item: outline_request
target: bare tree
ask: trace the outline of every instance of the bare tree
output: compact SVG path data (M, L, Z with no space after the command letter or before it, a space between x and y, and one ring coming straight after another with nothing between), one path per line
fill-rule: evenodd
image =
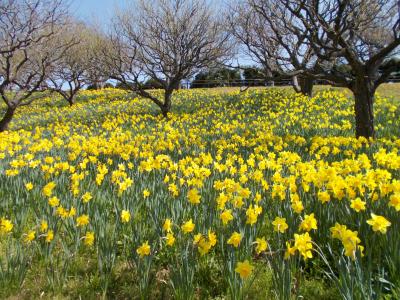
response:
M0 2L0 97L7 107L4 115L0 122L0 132L6 130L18 107L28 105L42 96L34 92L40 90L51 68L60 58L66 48L66 45L55 45L54 49L48 46L50 42L59 32L60 25L64 22L67 11L64 0L37 0L33 1L27 0L5 0Z
M325 79L335 85L349 88L354 93L355 103L356 136L369 138L375 136L373 107L375 91L380 84L384 83L396 67L396 64L390 64L389 67L384 67L386 62L400 45L399 15L397 11L398 0L278 0L276 5L283 6L286 12L292 19L292 31L301 30L305 27L307 33L305 37L320 61L317 69L307 73L317 78ZM349 67L350 72L343 72L337 67L341 63Z
M95 30L91 27L93 34L90 39L90 43L88 45L90 49L90 64L87 69L87 77L89 84L95 86L96 88L100 87L104 87L108 79L110 79L107 74L108 72L102 67L104 64L104 53L105 45L108 45L109 39L97 30Z
M312 92L314 79L311 71L318 65L318 60L307 40L306 36L307 32L304 27L296 27L290 14L287 13L283 5L277 5L276 1L268 0L247 0L230 7L232 14L228 17L232 34L240 43L244 47L245 51L255 62L263 67L267 78L272 77L273 74L277 74L282 77L293 76L293 86L296 91L311 96ZM309 72L302 72L307 69Z
M63 28L63 34L53 41L54 44L71 45L63 54L57 64L53 65L49 74L46 84L48 89L59 94L72 106L79 91L86 85L93 82L92 69L98 69L96 66L96 47L97 33L82 23L78 23L71 21L66 24Z
M172 103L171 98L174 90L178 89L182 80L190 77L205 67L211 67L218 61L229 57L228 37L221 23L209 5L205 0L157 0L150 2L142 0L136 2L134 9L118 14L113 31L105 48L103 48L104 65L107 75L129 87L140 95L153 101L161 110L165 117L170 112ZM142 82L151 78L164 89L164 98L160 99L145 90Z

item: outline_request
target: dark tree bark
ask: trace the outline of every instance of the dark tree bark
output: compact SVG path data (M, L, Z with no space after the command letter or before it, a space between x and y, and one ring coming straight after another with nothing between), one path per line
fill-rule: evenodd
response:
M60 89L55 88L51 88L50 90L57 93L69 103L70 107L72 107L75 103L76 94L77 94L80 89L80 86L73 89L72 89L69 91L64 91Z
M314 79L310 76L302 75L298 75L300 76L294 76L293 79L293 87L297 93L301 93L307 96L311 97L312 95L313 88L314 84Z
M374 85L372 81L368 80L366 76L360 76L355 79L352 89L354 95L355 101L354 110L355 108L356 133L356 137L375 138L374 119L374 114L373 109L375 89Z
M68 99L68 102L70 106L71 108L75 102L75 98L76 97L72 96Z
M0 132L4 132L4 131L8 130L9 123L10 123L13 117L15 112L15 108L11 107L8 106L3 118L1 119L0 124Z
M160 107L163 115L166 119L167 118L168 114L171 110L172 104L172 97L173 91L167 91L169 90L165 91L164 100L164 102L162 106Z

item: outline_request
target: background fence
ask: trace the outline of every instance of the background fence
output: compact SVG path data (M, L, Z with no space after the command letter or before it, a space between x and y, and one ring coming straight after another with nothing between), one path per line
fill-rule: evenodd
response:
M185 89L196 88L227 87L232 87L255 86L291 86L293 83L292 79L269 80L263 79L251 79L247 80L195 80L195 87L191 81L186 81L181 84L181 88ZM385 82L390 83L400 83L400 74L398 75L389 77L389 79ZM320 80L316 80L313 82L317 85L329 85L328 81Z

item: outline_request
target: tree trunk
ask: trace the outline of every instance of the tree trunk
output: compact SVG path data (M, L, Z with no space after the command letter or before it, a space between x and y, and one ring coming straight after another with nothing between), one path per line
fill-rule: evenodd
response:
M293 79L293 87L297 93L301 93L307 96L311 97L314 83L313 77L302 75L298 76L294 76Z
M10 123L13 117L15 112L15 108L11 107L7 107L7 109L4 116L0 122L0 132L3 132L7 130Z
M72 95L68 97L67 100L71 108L75 102L75 95Z
M356 137L375 138L374 121L374 114L373 109L375 89L372 81L365 76L359 76L354 82L352 90L354 95L355 101L354 110L355 108L356 133Z
M164 102L161 108L162 113L165 118L167 118L168 114L171 110L172 102L172 95L173 91L167 91L166 89L164 97Z

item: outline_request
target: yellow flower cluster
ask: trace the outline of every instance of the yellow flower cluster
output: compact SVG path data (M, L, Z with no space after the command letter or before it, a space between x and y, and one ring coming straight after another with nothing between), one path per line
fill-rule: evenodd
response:
M359 237L358 236L358 232L349 230L346 225L341 225L337 223L330 229L332 236L332 238L339 239L342 243L345 250L345 255L349 257L355 258L356 254L357 249L358 250L362 253L364 248L364 247L360 245L361 241Z
M13 228L13 225L11 221L7 219L3 218L1 218L0 221L0 234L6 234L11 232Z
M113 251L124 259L131 259L132 253L140 263L157 263L167 257L172 264L167 267L173 272L174 262L196 256L206 260L217 254L223 266L219 266L242 280L250 277L257 265L253 258L262 260L273 257L289 263L295 257L309 261L329 246L336 257L343 255L356 260L366 252L372 257L376 251L370 246L373 240L382 238L381 244L376 245L383 253L391 241L399 238L400 226L400 138L399 107L391 100L376 97L377 140L373 141L353 138L353 103L342 93L331 90L322 91L311 98L278 89L243 93L208 91L179 91L174 94L175 111L166 119L154 114L152 105L121 90L85 91L79 96L83 99L72 107L51 107L51 100L19 110L11 131L0 133L0 188L4 196L0 221L0 239L14 238L32 249L50 249L52 255L59 255L51 249L75 249L69 251L97 251L97 257L114 257L108 251ZM148 259L158 255L163 256L161 260Z

